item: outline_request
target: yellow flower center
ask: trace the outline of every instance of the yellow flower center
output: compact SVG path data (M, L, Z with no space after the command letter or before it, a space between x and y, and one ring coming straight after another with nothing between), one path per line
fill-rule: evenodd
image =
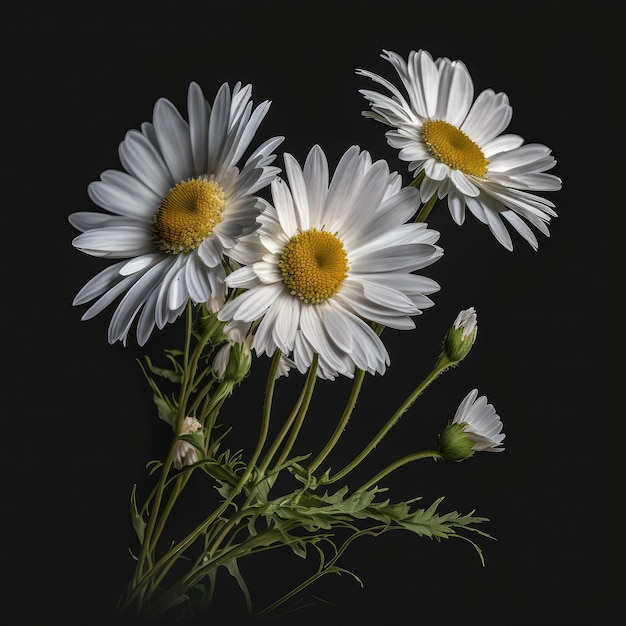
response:
M171 189L162 201L154 215L152 232L155 241L160 250L172 254L177 254L181 252L189 252L197 248L206 238L212 234L213 230L221 221L223 212L226 205L224 192L221 186L215 181L203 179L190 179L179 183Z
M455 126L443 120L429 120L422 126L422 136L425 143L432 155L441 162L453 169L459 170L466 174L482 178L486 176L489 161L485 157L481 148L462 131Z
M291 293L306 303L318 304L332 297L339 291L348 272L347 255L341 241L334 235L329 232L313 229L308 231L298 233L284 247L280 257L279 264L286 286L290 289Z

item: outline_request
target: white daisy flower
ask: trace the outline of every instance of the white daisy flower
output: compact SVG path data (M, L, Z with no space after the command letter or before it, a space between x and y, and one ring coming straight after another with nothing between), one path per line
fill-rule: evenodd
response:
M504 448L500 446L505 437L502 432L502 423L493 406L487 402L487 398L483 396L478 397L478 390L474 389L468 393L459 406L452 422L461 426L464 433L473 443L471 450L476 451L502 452Z
M240 169L239 165L270 105L268 100L253 109L250 86L237 83L231 91L226 82L221 86L212 105L205 98L199 85L192 81L188 89L187 105L189 121L185 120L170 101L162 97L155 104L152 123L143 123L140 130L130 130L118 148L123 170L107 170L87 188L91 200L107 212L77 212L69 216L70 223L81 232L72 242L75 247L92 256L121 259L96 275L78 293L72 304L79 305L97 299L82 317L83 321L92 318L120 297L108 329L108 342L126 341L132 322L138 317L136 335L140 346L147 341L155 326L161 329L180 315L188 302L205 303L213 312L222 306L226 297L224 257L240 238L254 231L256 218L262 207L256 194L269 183L280 169L269 165L277 158L272 152L285 138L273 137L252 152Z
M276 349L291 357L299 372L305 372L312 363L314 352L319 355L318 376L331 379L340 374L352 378L356 367L372 373L384 373L390 358L381 340L368 322L374 322L397 329L412 329L416 325L411 318L434 303L427 295L440 290L436 281L411 273L436 261L444 252L435 243L440 235L423 223L405 223L413 215L417 191L411 187L402 188L401 177L383 161L372 162L369 153L354 145L343 154L331 180L326 155L318 145L310 150L303 169L289 153L283 156L288 183L278 176L271 184L273 205L269 204L259 219L261 226L250 236L242 239L231 254L242 266L226 278L227 286L246 290L221 308L217 318L223 320L258 321L252 346L257 353L272 355Z
M384 51L382 58L390 62L397 72L406 91L407 97L389 81L369 71L357 69L357 74L370 78L387 89L391 96L365 89L359 91L370 104L370 110L361 114L392 127L386 134L389 145L399 150L399 157L409 163L408 168L416 177L421 174L420 193L422 202L446 197L451 216L458 225L464 224L466 208L490 229L497 240L509 251L514 248L507 225L513 228L537 251L538 243L535 234L524 220L549 237L548 222L557 215L552 202L533 193L539 191L558 191L561 187L561 179L545 172L557 164L549 148L541 144L525 144L521 136L502 133L511 121L512 110L506 95L489 89L481 92L475 100L473 83L465 64L440 57L435 61L427 51L410 51L407 61L394 52Z

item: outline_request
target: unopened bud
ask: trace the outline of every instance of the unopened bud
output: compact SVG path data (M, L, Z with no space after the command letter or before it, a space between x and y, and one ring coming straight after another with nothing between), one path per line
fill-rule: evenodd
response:
M447 332L444 338L443 345L443 351L445 356L451 363L456 364L466 357L474 344L477 334L477 317L474 308L470 307L469 309L460 311L453 325Z
M197 446L201 446L203 441L202 434L202 425L196 418L190 417L185 417L182 427L180 435L186 437L186 439L180 439L177 441L173 459L173 464L176 469L180 469L184 466L188 466L192 465L198 461L198 450Z
M233 383L233 385L239 384L248 373L251 367L252 357L250 345L253 338L250 334L242 343L227 343L217 353L213 363L213 368L214 372L219 379L228 382Z
M462 424L453 423L449 423L439 437L438 451L446 460L461 461L472 456L473 452L472 448L474 443L465 433Z

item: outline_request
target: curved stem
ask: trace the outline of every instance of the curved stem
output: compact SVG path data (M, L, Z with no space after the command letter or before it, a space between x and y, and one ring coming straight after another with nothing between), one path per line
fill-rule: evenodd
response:
M285 461L291 450L294 444L307 412L313 392L317 378L317 371L318 355L315 354L307 375L306 381L301 393L291 412L259 467L259 475L263 476L281 444L289 431L292 429L288 440L282 452L276 465L279 466ZM292 428L297 416L297 421Z
M409 395L388 421L356 458L333 476L324 482L333 483L345 476L362 462L373 450L387 434L392 427L396 424L401 417L411 406L422 392L446 369L451 366L451 362L442 354L431 372Z
M411 462L426 458L432 458L436 460L444 458L437 450L427 450L408 455L392 463L382 470L371 479L358 488L356 492L365 491L374 485L380 480L399 468Z
M365 370L357 370L353 383L350 395L342 416L333 434L319 455L308 465L308 469L312 474L328 456L338 441L345 429L355 407L358 396L362 386L365 374Z

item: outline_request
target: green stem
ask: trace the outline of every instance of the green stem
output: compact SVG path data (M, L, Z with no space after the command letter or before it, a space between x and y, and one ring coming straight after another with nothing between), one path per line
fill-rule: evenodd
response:
M319 454L308 466L309 473L313 473L328 456L336 444L343 433L352 414L364 380L365 371L360 369L356 371L350 395L341 418L333 434L323 449Z
M425 203L419 211L416 218L415 217L415 222L425 222L429 215L436 202L437 198L437 194L435 192L432 197Z
M268 545L266 536L274 536L276 531L273 529L266 529L255 535L248 535L246 539L241 543L224 550L216 557L214 557L200 567L193 570L181 578L179 582L176 586L179 590L181 596L198 583L211 571L216 569L219 566L229 561L261 551L281 547L286 544L281 542L278 546ZM290 530L293 524L284 526L286 531Z
M398 421L401 417L412 405L420 394L445 370L453 364L442 354L439 358L435 366L428 376L412 391L402 404L383 427L356 458L333 476L326 481L326 483L332 483L344 477L362 462L376 447L389 431Z
M176 437L173 440L164 463L161 469L159 479L154 497L153 507L146 527L140 553L133 578L133 586L137 584L139 578L143 575L145 567L152 565L154 547L152 539L167 479L174 456L177 443ZM192 322L192 304L188 303L186 311L186 325L184 349L184 371L181 383L181 399L185 397L189 383L188 369ZM180 431L184 417L184 402L180 402L178 411L176 429L176 436Z
M425 176L425 173L423 169L411 182L409 185L410 186L414 187L419 188L420 185Z
M198 408L202 402L208 395L211 390L217 379L213 377L201 390L196 393L196 396L193 402L189 408L189 412L192 416L197 412ZM197 379L196 383L199 383L206 374L207 370L205 370Z
M269 428L269 424L276 374L281 354L276 350L269 372L265 395L261 427L257 444L250 461L240 479L229 495L212 514L208 517L184 538L172 547L152 566L151 571L147 572L142 576L135 579L133 587L123 606L128 606L138 598L139 606L150 597L145 598L146 586L150 584L150 580L156 577L161 569L165 567L170 568L174 562L223 512L231 503L244 487L251 475L264 446Z
M399 468L411 462L426 458L432 458L436 460L444 458L437 450L427 450L408 455L392 463L356 490L358 492L366 491L380 480Z
M215 445L216 439L211 437L215 426L216 421L222 406L226 400L228 396L224 395L217 404L211 403L211 407L202 412L206 418L205 433L206 431L205 442L205 456L210 456L213 452L213 448ZM219 438L224 436L224 432Z
M293 411L277 438L273 447L268 454L262 466L263 472L267 469L280 444L290 428L289 437L274 467L280 467L286 460L294 445L303 423L305 416L306 416L317 378L318 355L315 354L311 365L308 372L306 381L299 399L295 406ZM291 422L295 421L291 429Z
M218 549L232 528L238 525L240 521L251 514L251 511L243 507L223 525L219 533L213 541L210 548L205 553L210 559L214 557Z
M157 545L161 536L167 521L176 501L186 485L191 475L190 471L176 477L176 480L169 497L168 501L163 509L153 534L152 541L155 546Z
M335 554L326 564L322 561L318 570L308 578L275 601L256 614L254 618L262 620L270 617L270 614L285 602L299 593L304 589L326 574L333 573L341 573L343 570L334 565L353 541L362 536L370 535L376 536L382 531L394 529L386 524L356 531L341 545L339 549L335 549ZM321 555L323 555L321 548L316 546Z

